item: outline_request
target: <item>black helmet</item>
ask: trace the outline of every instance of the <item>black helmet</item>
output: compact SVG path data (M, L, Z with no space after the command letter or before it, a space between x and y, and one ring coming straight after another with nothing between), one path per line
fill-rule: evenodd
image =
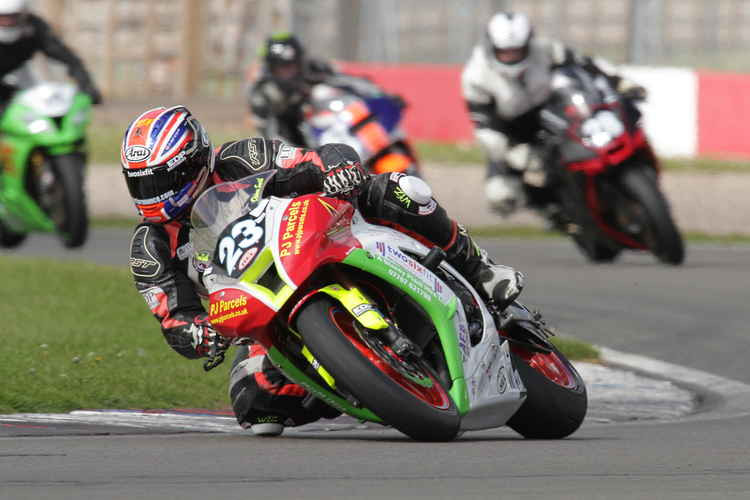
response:
M290 68L296 66L297 72L292 76L297 76L301 74L303 70L305 52L299 40L293 35L289 33L279 33L270 36L267 40L263 52L263 56L268 72L275 76L280 76L273 74L283 67Z

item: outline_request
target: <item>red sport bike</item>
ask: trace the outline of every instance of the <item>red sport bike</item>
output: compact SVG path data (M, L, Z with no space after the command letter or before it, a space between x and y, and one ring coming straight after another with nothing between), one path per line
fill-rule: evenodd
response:
M437 441L452 440L464 431L507 426L530 438L563 438L578 429L586 413L586 387L574 367L549 340L551 332L539 316L517 302L501 311L483 301L467 281L444 260L444 253L390 228L369 224L350 202L314 194L288 199L264 195L264 189L273 171L210 187L196 202L191 213L194 266L204 268L203 282L209 294L209 319L215 329L235 342L258 342L267 349L269 359L290 379L303 386L316 398L358 419L390 425L416 440ZM207 370L223 359L223 346L207 363Z
M591 260L597 262L613 261L624 249L651 251L660 262L677 265L683 262L685 252L682 238L671 216L669 205L659 187L659 171L658 162L640 124L640 114L630 98L615 91L610 82L603 74L593 74L581 66L567 65L554 70L552 80L552 95L539 112L541 131L537 140L545 152L545 167L542 172L524 172L524 183L532 203L545 208L555 226L571 236L582 252Z

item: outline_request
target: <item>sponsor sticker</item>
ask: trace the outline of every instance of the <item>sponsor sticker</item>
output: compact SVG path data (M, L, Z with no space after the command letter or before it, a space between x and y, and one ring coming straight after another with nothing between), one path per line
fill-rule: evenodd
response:
M500 394L505 393L508 387L508 381L503 370L500 370L497 376L497 389Z
M159 263L151 259L130 257L129 263L132 273L137 276L146 277L151 277L157 274L160 267Z
M252 247L245 252L240 259L237 268L241 271L245 269L254 259L258 252L258 247Z
M139 177L148 176L153 174L153 169L151 168L140 168L142 169L132 170L127 170L126 173L127 177L131 178L135 177Z
M285 221L285 225L281 231L280 257L285 257L293 254L298 256L301 252L301 241L304 234L304 227L309 207L310 199L306 199L303 201L296 200L290 204Z
M358 317L367 312L371 310L374 310L374 306L370 304L366 303L362 303L352 308L352 313L356 316Z
M185 151L180 151L176 156L167 161L167 171L171 171L173 169L177 166L185 161L187 156Z
M212 324L221 324L229 320L248 313L246 296L242 295L238 297L230 300L220 300L211 302L209 309L209 316Z
M191 241L181 246L176 249L176 254L179 260L184 260L188 258L192 255L193 251L193 245Z
M134 145L127 148L125 152L125 158L127 161L138 162L143 161L147 159L151 156L151 151L148 147L138 145Z
M247 141L248 151L248 159L252 170L257 171L261 169L265 164L265 154L263 154L258 150L258 146L254 140L250 139Z
M165 293L163 289L159 287L151 287L141 292L144 298L148 305L149 309L153 311L158 308L161 302L161 298L165 296Z

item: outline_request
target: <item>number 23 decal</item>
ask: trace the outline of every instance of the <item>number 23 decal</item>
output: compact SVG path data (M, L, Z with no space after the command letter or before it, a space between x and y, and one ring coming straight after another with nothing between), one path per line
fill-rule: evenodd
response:
M234 270L244 251L250 247L257 244L264 235L264 231L263 227L259 226L254 219L246 219L237 222L231 229L230 235L224 237L219 243L218 247L220 264L225 265L229 276L233 275Z

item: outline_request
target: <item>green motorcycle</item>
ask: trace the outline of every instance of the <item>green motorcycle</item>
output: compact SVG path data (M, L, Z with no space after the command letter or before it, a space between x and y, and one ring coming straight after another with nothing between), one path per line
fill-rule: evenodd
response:
M88 218L84 190L84 173L86 161L85 134L90 118L92 102L89 96L76 90L71 84L41 83L18 92L9 103L0 120L0 247L14 247L22 243L30 232L58 232L65 247L72 248L85 244L88 230Z

